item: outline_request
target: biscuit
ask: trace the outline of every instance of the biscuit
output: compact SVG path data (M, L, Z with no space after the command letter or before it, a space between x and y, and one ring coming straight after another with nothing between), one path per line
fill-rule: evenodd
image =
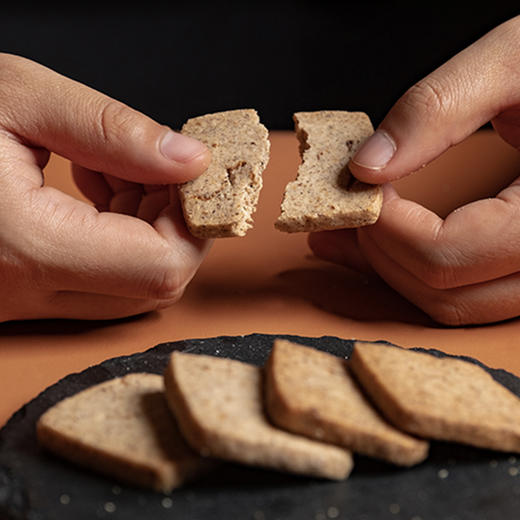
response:
M203 455L254 466L258 466L305 475L340 480L348 476L352 467L352 457L350 452L341 448L312 440L277 429L269 423L263 409L262 370L255 366L233 360L203 355L174 352L165 373L165 382L167 399L183 434L192 447Z
M168 492L210 467L209 463L194 452L183 440L165 400L163 378L155 374L137 373L110 380L89 388L58 403L44 413L37 422L37 437L40 444L51 452L80 465L128 483L161 491Z
M252 215L255 210L263 182L262 174L268 162L270 145L267 130L260 122L257 112L252 109L240 109L205 115L190 119L184 124L181 133L199 140L209 148L212 155L209 167L201 176L179 186L179 193L185 219L191 234L200 238L215 238L243 236L252 225Z
M520 399L496 381L480 366L463 360L448 357L438 358L427 353L410 350L387 344L357 341L349 365L362 386L384 415L397 427L421 437L463 443L483 448L516 452L520 452Z
M361 112L353 112L326 110L313 112L299 112L294 114L295 127L300 146L301 164L298 169L297 178L287 184L281 206L281 213L274 225L278 230L286 232L307 232L357 227L375 223L381 210L383 196L381 186L362 183L352 179L348 167L349 160L354 155L361 143L373 133L373 127L367 115Z
M345 447L355 452L385 460L398 465L411 466L424 460L428 453L428 443L404 433L391 426L373 407L349 373L346 360L314 348L296 344L286 340L276 339L266 366L266 408L273 423L284 429L313 438Z

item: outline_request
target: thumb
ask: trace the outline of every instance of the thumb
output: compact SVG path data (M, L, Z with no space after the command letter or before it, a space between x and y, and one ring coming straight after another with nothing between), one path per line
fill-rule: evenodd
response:
M458 143L499 114L520 103L520 91L517 86L520 69L517 59L520 49L520 15L498 26L413 86L394 105L375 132L360 148L349 165L352 172L357 178L365 182L378 183L394 180L417 170L438 156L451 146Z
M1 121L3 127L31 145L46 148L88 169L108 173L129 181L151 184L166 184L183 182L199 175L207 168L210 158L208 149L198 141L173 131L126 105L80 83L74 81L27 59L7 54L0 54L0 81L4 86L0 95L0 111L4 116Z

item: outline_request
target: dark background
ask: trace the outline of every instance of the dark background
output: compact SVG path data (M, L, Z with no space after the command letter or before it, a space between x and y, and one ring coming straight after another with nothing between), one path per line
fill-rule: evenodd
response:
M33 6L24 4L3 6L0 15L0 50L28 57L124 102L161 122L178 128L188 117L233 108L255 107L269 129L292 128L292 112L300 110L339 109L366 111L376 124L401 94L416 81L496 25L519 13L518 1L469 3L465 5L444 3L291 1L270 2L157 2L145 0L139 3L81 3L71 6L43 3Z

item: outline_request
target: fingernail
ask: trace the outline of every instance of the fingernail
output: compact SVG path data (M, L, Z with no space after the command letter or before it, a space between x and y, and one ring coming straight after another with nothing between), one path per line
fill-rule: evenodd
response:
M160 143L159 148L163 156L170 160L184 163L189 161L202 154L207 150L204 144L195 139L170 130L165 134Z
M362 167L374 170L379 170L385 167L392 158L396 150L396 145L392 138L384 130L377 130L371 137L366 140L358 150L352 160L356 164Z

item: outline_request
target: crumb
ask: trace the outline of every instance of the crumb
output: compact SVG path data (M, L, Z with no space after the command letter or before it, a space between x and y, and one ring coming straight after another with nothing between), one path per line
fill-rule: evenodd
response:
M449 472L447 469L443 468L438 471L438 477L441 479L445 479L449 476Z
M165 497L161 500L161 504L163 508L168 509L172 507L173 506L173 502L171 498L169 497Z

